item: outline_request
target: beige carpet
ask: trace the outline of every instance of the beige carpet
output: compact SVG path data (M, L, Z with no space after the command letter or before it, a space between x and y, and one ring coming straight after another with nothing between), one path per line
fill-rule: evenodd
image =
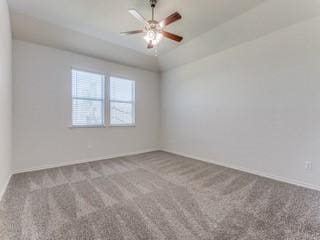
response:
M178 239L185 240L189 239L244 240L320 239L320 193L310 190L274 181L215 165L159 151L155 152L46 170L14 175L11 180L0 206L0 239L22 239L26 240L65 239L71 240L109 239L119 240L132 239Z

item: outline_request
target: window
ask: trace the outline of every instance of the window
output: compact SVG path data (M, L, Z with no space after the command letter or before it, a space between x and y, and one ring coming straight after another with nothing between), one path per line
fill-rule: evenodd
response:
M105 120L105 76L100 74L92 73L73 69L72 72L72 127L99 127L104 126Z
M130 80L115 77L111 77L110 80L110 124L114 126L129 126L135 124L135 82Z

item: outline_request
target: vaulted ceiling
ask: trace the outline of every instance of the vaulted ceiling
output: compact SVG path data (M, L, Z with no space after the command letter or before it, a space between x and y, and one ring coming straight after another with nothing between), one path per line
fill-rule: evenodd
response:
M169 26L167 30L183 36L184 40L180 44L165 39L160 42L158 49L159 58L155 58L155 51L146 49L146 44L141 35L125 36L118 34L122 31L132 30L141 28L141 24L126 11L130 8L134 8L148 19L152 16L148 0L27 0L8 0L11 13L14 38L30 41L67 50L150 70L159 71L160 67L157 61L163 62L166 56L174 57L176 52L187 52L190 47L194 48L193 42L199 42L199 36L205 36L211 33L221 40L213 43L218 47L223 45L224 30L211 32L215 29L219 30L221 26L240 16L259 8L255 15L242 22L258 29L252 29L253 33L246 32L246 36L252 34L252 38L256 38L256 31L261 35L282 27L284 23L288 25L294 23L295 18L291 16L296 14L298 18L302 13L299 11L305 11L306 18L314 14L315 3L320 0L310 0L306 1L298 0L159 0L155 14L157 20L161 20L173 12L177 11L184 17L179 21ZM228 35L237 38L237 34L231 34L237 32L243 38L243 30L246 26L236 26L228 28ZM261 12L267 15L266 19L261 19ZM257 20L261 22L261 26L255 25ZM273 12L279 14L274 19ZM288 22L283 16L288 17Z
M146 19L151 19L151 9L148 0L47 0L9 0L10 8L18 12L61 26L77 31L126 47L139 51L143 53L153 55L154 51L146 49L146 44L141 36L123 36L119 34L122 31L137 29L141 28L141 24L126 12L130 8L134 8L140 12ZM183 35L186 42L222 23L254 7L265 0L208 0L204 1L186 0L159 0L156 9L156 17L159 21L175 11L179 11L183 18L182 20L170 26L167 30ZM159 47L159 54L170 51L177 46L176 42L169 41L162 41Z

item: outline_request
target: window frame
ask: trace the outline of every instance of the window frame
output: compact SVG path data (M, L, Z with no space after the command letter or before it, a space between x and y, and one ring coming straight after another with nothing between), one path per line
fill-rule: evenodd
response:
M107 91L109 104L108 102L108 111L109 127L136 127L136 81L127 77L116 75L113 74L108 77L108 86ZM123 101L111 100L110 88L111 84L111 78L116 78L130 81L133 83L132 94L133 98L132 101ZM125 103L132 104L132 123L118 124L112 124L111 121L111 104L113 103Z
M98 71L85 69L83 68L75 67L71 67L70 73L71 75L71 92L71 118L70 122L71 122L70 128L72 129L81 128L106 128L106 113L107 111L106 106L107 106L106 102L107 96L106 94L108 90L107 86L108 84L108 75L104 73ZM91 98L87 98L83 97L84 98L78 97L74 98L72 93L73 77L72 75L73 71L77 71L81 72L90 73L103 76L103 80L104 88L103 87L104 92L103 99L100 100ZM73 99L87 100L98 101L102 102L103 106L102 107L102 114L103 122L102 124L94 125L74 125L73 122Z
M71 66L70 71L70 89L69 91L71 96L70 107L70 122L69 129L97 128L118 127L136 127L136 80L130 78L130 77L113 74L110 74L93 69L89 69L76 66ZM104 76L104 85L103 114L103 125L73 125L73 107L72 82L73 84L72 77L72 70L96 74ZM131 103L133 108L132 113L133 123L129 124L111 124L111 102L122 102L120 101L111 101L110 90L111 77L118 78L131 81L133 82L133 90L132 88L133 100L131 101L122 101L127 103Z

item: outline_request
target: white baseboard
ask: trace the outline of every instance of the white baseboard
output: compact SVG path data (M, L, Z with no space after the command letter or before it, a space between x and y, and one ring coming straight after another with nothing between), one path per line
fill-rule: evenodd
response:
M320 186L315 185L292 179L284 177L278 176L268 173L260 171L254 170L231 164L220 162L210 159L203 158L181 152L175 151L168 149L163 149L153 148L155 149L150 149L139 151L125 153L106 156L94 159L84 159L77 161L73 161L65 162L57 164L47 164L39 166L22 169L15 169L13 172L14 174L27 172L47 169L83 163L87 162L91 162L108 159L127 156L132 155L145 153L155 151L164 151L186 157L201 161L207 162L226 167L234 169L252 174L271 179L278 181L283 182L310 189L320 191ZM3 188L0 193L0 201L3 194L6 188L6 186L4 190ZM9 177L8 183L10 179Z
M216 161L215 160L203 158L184 153L170 150L168 149L163 149L163 151L190 158L197 160L211 163L229 168L245 172L259 176L278 181L283 182L294 185L310 189L320 191L320 186L315 185L307 183L293 179L288 178L274 175L269 173L264 172L250 169L239 166L234 165Z
M2 199L7 188L10 181L12 175L10 174L3 187L0 191L0 203Z
M153 149L148 149L139 151L129 152L121 154L117 154L105 156L103 157L99 157L95 159L84 159L76 161L69 161L61 163L53 164L44 164L44 165L27 168L19 169L14 169L13 174L15 174L29 172L47 169L53 168L66 166L71 165L97 161L109 159L113 158L122 157L139 154L151 152L155 151L159 151L161 149L155 148Z

